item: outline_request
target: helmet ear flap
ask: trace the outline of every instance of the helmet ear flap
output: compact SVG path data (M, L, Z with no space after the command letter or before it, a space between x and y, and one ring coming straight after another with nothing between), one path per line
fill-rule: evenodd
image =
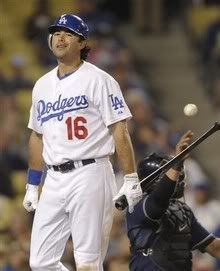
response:
M51 51L52 49L52 36L54 35L50 34L49 33L48 40L48 45L50 49Z

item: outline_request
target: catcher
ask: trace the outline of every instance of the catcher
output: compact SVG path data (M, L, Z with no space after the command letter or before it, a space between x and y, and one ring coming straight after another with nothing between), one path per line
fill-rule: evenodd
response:
M135 207L133 213L126 213L128 234L131 247L131 257L129 265L131 271L192 271L192 251L198 249L202 252L206 252L216 258L220 258L220 239L211 234L198 222L190 208L181 199L183 196L185 184L185 177L183 163L182 162L170 169L164 175L160 177L152 183L145 183L144 191L144 195L142 199ZM141 181L171 158L153 153L140 162L138 166L138 174ZM192 131L188 131L182 137L176 146L176 155L188 146L189 142L193 135Z

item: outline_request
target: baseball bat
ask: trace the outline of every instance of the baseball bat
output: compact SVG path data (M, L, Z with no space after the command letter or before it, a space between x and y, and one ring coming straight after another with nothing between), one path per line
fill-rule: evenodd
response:
M185 149L166 163L149 175L140 181L142 187L147 180L148 186L144 186L146 190L148 188L159 175L165 172L169 169L175 164L179 162L191 151L197 146L200 144L207 138L217 131L220 130L220 122L215 122L213 126L192 143ZM124 210L128 205L125 195L122 195L115 203L115 207L119 210Z

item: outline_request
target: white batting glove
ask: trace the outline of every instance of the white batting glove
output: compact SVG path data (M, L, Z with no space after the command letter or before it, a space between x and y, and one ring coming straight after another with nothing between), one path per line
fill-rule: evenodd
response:
M124 176L124 183L120 189L118 193L113 199L115 201L116 201L123 195L125 195L128 203L128 207L129 213L132 213L134 209L134 207L141 199L143 194L139 181L137 173L131 173L133 174L128 174Z
M23 205L25 209L29 212L34 211L36 209L38 201L38 186L36 185L27 184L26 187L26 193L23 201Z

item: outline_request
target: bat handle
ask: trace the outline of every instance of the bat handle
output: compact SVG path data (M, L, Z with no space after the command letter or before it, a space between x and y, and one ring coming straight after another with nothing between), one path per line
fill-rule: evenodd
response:
M122 195L115 203L115 207L119 210L124 210L128 205L128 203L125 195Z

